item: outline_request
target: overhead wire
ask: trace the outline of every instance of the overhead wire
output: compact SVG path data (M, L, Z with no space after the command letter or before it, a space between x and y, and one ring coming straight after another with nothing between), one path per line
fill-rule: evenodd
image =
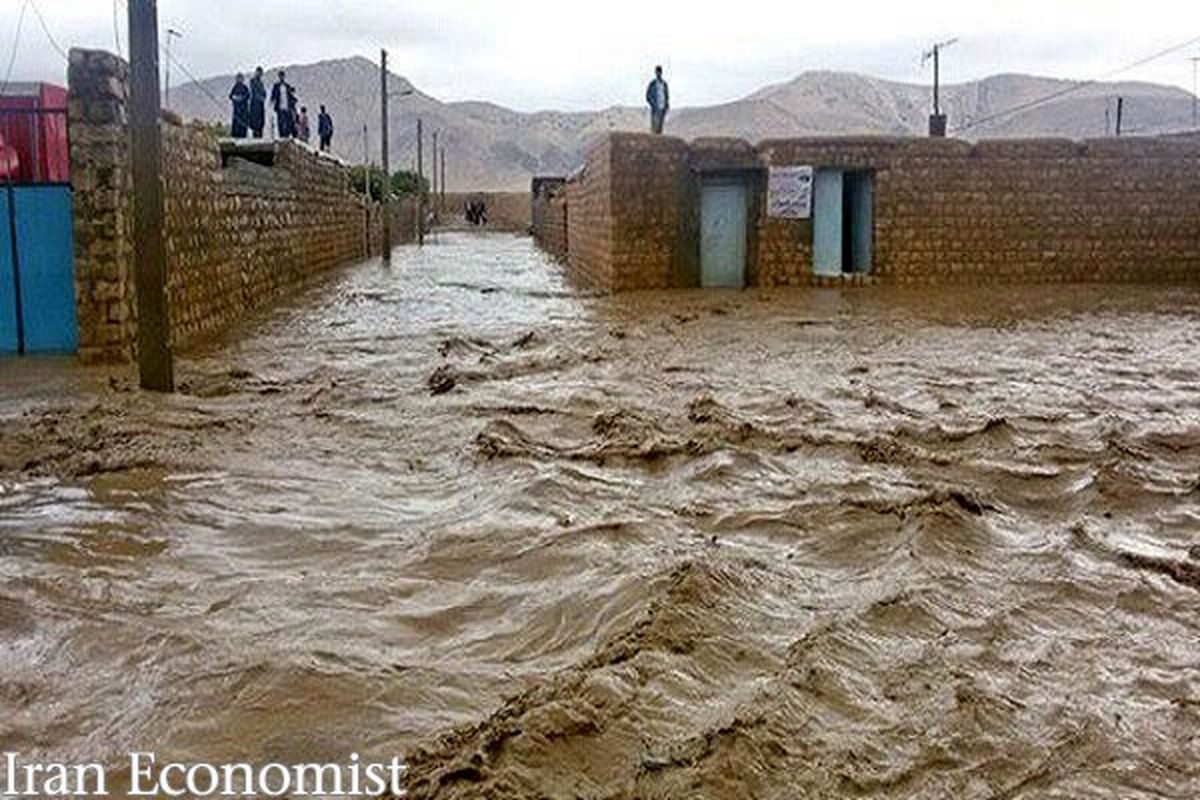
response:
M1159 59L1200 43L1200 35L1186 41L1157 52L1132 63L1111 71L1099 77L1074 83L1067 87L1043 96L979 118L967 121L953 130L954 133L960 133L1016 113L1028 110L1092 86L1115 76L1146 65Z
M18 18L8 64L3 82L0 86L0 96L7 91L15 65L21 39L26 12L30 4L30 0L24 0Z
M64 60L65 62L69 63L69 56L67 52L58 42L51 31L42 13L35 0L27 0L29 6L33 11L43 32L51 45Z

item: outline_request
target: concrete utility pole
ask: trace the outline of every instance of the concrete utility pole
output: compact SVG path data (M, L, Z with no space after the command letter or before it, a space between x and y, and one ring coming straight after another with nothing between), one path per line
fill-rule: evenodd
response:
M431 188L433 213L436 222L438 215L437 196L438 198L438 142L439 132L435 130L432 135L432 159Z
M363 158L364 177L363 194L364 199L363 248L363 258L369 257L370 243L371 171L369 156L369 140L368 125L364 123L362 127L364 160Z
M439 200L441 209L441 213L445 213L446 176L445 148L443 145L441 152L441 171L440 188L441 194Z
M933 112L929 124L929 133L931 137L945 137L947 128L947 117L941 112L940 99L940 54L942 50L957 43L959 39L955 38L947 41L934 44L930 50L923 54L922 63L927 63L931 58L934 66L933 99Z
M1193 92L1192 115L1192 130L1200 129L1200 98L1198 98L1197 93L1200 88L1200 57L1192 57L1191 60L1193 68Z
M163 108L170 108L171 69L171 44L173 38L181 38L183 34L174 29L168 28L166 34L165 54L166 58Z
M423 158L423 124L422 119L418 117L417 124L417 198L416 202L417 226L418 245L424 245L424 185Z
M387 52L385 48L381 53L381 161L383 174L382 201L382 256L385 264L391 264L392 244L391 186L389 154L388 85Z
M164 211L162 180L162 146L159 122L160 114L158 26L156 0L128 0L130 70L130 101L129 105L133 191L133 227L135 282L138 313L138 361L140 385L149 391L174 392L173 358L169 340L170 325L166 290L167 282L166 249L163 235Z

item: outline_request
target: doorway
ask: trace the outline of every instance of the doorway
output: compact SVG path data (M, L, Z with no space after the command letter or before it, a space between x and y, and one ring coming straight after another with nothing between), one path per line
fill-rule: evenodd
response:
M713 179L701 183L700 246L700 285L706 288L745 288L750 188L744 181L733 179Z
M832 169L823 169L817 171L814 190L813 260L815 274L823 276L837 276L847 274L865 274L871 272L873 261L874 229L874 174L869 171L848 171Z

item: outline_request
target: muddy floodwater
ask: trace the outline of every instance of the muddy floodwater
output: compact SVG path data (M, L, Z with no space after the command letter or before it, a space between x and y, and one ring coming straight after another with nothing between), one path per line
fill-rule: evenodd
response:
M337 273L178 364L181 392L165 399L136 392L129 374L45 361L0 361L0 744L28 758L121 762L131 749L189 762L344 760L351 750L410 762L410 796L425 798L1192 798L1200 796L1200 304L1195 288L1045 286L1028 289L689 292L598 298L578 294L526 238L459 235Z

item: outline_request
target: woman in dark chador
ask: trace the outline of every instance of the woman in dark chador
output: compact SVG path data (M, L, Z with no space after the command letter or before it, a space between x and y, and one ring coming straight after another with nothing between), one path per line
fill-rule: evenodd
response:
M232 105L231 133L234 139L242 139L246 138L249 126L249 118L251 98L251 89L247 86L244 74L238 72L234 85L229 95Z

